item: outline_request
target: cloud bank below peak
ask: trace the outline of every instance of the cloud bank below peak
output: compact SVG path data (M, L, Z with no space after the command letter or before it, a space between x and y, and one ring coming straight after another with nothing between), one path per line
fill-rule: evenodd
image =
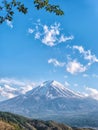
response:
M15 97L21 94L24 94L28 91L32 89L35 85L35 83L24 81L22 81L14 79L5 78L1 78L0 81L0 100L4 100Z

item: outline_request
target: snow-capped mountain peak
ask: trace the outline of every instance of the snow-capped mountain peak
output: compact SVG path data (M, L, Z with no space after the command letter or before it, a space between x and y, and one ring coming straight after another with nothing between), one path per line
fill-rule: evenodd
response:
M29 92L28 94L39 97L42 96L44 96L48 98L52 98L53 100L53 98L64 97L69 97L67 98L76 97L81 97L81 95L72 91L65 86L58 82L54 80L50 81L46 81L44 82L40 85Z
M54 80L49 80L51 81L46 81L41 84L40 87L51 87L55 86L59 88L64 89L64 86L60 83Z
M89 113L98 109L98 101L91 99L85 98L80 94L76 93L72 91L68 88L60 83L56 81L47 81L34 88L30 91L25 94L23 94L14 98L8 100L0 103L0 110L12 112L23 115L26 115L34 118L39 117L37 118L51 117L55 116L55 118L61 114L63 118L65 116L63 115L69 114L69 118L70 116L70 114L74 115L74 113L80 113L78 114L85 112L87 113L89 110Z

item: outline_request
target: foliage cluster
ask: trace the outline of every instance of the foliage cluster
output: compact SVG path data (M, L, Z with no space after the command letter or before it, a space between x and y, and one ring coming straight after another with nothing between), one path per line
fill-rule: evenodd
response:
M2 0L0 4L0 24L1 24L7 20L11 21L13 20L13 16L15 12L15 9L24 14L27 14L28 10L28 9L24 4L24 3L19 0ZM45 9L47 11L51 13L52 12L56 14L57 15L63 15L64 13L60 8L58 5L51 5L49 2L49 0L34 0L33 2L35 7L37 10L41 9Z

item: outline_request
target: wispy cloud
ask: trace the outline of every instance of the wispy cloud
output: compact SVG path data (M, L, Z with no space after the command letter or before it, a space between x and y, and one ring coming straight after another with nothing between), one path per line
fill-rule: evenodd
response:
M89 50L86 50L82 47L84 46L79 46L75 45L71 47L71 46L68 45L66 49L70 49L71 50L70 52L70 56L68 53L66 56L66 61L61 62L64 64L58 64L60 63L56 60L51 58L48 62L49 63L53 63L54 66L61 66L61 67L65 66L67 72L68 72L72 74L76 74L85 72L89 69L92 64L97 63L98 63L98 57L97 59L96 55L92 54L93 53ZM90 76L84 73L83 76L83 77L87 77ZM93 75L93 77L97 77L97 75Z
M74 55L69 55L71 56L66 59L68 59L67 63L68 62L66 65L66 68L67 72L72 73L70 74L75 74L84 72L89 69L90 66L94 63L98 63L98 57L97 59L96 55L92 54L93 53L89 50L85 50L83 46L74 45L73 47L69 46L67 46L67 49L72 49L72 53L70 54L74 53L75 60L71 58L73 57L70 57ZM83 77L88 77L88 75L87 74L83 74ZM81 55L83 59L81 61L79 58ZM77 50L79 53L77 57Z
M34 88L35 84L31 82L23 81L12 79L5 78L1 78L0 81L0 100L12 98L21 94L25 94L25 93L33 88Z
M32 34L34 31L32 28L28 28L28 33Z
M6 99L11 98L12 98L18 95L15 94L17 93L17 89L14 88L9 86L10 85L5 84L2 86L0 86L0 96L3 97L8 98Z
M87 67L80 63L76 60L72 60L74 61L69 61L66 66L66 70L70 73L73 74L82 73L80 72L85 72L87 69Z
M71 40L75 39L74 38L74 36L73 35L67 36L61 35L61 36L58 42L60 43L65 42Z
M93 54L92 54L90 50L86 50L82 47L84 46L79 46L75 45L74 47L73 45L73 49L75 49L79 51L79 53L83 55L84 59L89 61L88 65L91 65L93 63L98 62L98 58Z
M57 66L62 67L66 64L63 62L57 61L59 60L53 59L52 58L48 60L49 65L50 63L57 67Z
M39 19L37 23L36 23L34 28L32 28L34 29L30 28L28 30L29 33L33 33L35 38L36 39L40 40L42 43L48 46L52 47L57 45L61 43L63 43L67 41L75 39L74 38L74 36L72 35L66 36L66 35L62 33L62 30L60 26L61 26L60 23L54 23L53 25L49 25L51 26L41 24L40 20Z
M88 87L86 87L86 91L85 95L88 97L90 97L94 99L98 100L98 90L94 88Z
M14 79L10 78L12 79L8 78L1 78L0 80L0 84L8 84L13 85L11 84L23 86L25 85L25 82L18 80Z
M13 25L11 21L7 20L6 21L7 25L11 28L13 28Z

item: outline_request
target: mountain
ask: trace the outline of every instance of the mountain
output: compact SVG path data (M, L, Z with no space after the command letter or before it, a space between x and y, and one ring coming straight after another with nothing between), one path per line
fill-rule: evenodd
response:
M73 126L73 125L75 126L79 125L80 126L98 126L98 121L97 119L95 123L94 117L92 121L89 117L90 113L97 111L98 107L98 101L97 101L93 99L87 98L82 95L72 91L58 82L56 81L46 81L40 85L23 95L22 95L16 97L0 103L0 110L2 111L6 111L23 115L30 117L47 120L47 119L52 120L54 120L66 123ZM88 122L92 122L90 121L94 122L93 124Z
M72 91L65 87L61 84L59 82L52 80L54 81L47 81L43 83L39 86L34 89L28 93L30 95L37 96L41 97L39 96L45 96L46 98L55 99L53 98L65 97L69 97L67 98L74 97L80 97L83 95L80 95Z
M95 129L85 128L73 128L69 126L63 124L57 123L53 121L49 121L35 120L31 119L21 116L14 114L13 114L6 112L0 112L0 130L93 130Z

